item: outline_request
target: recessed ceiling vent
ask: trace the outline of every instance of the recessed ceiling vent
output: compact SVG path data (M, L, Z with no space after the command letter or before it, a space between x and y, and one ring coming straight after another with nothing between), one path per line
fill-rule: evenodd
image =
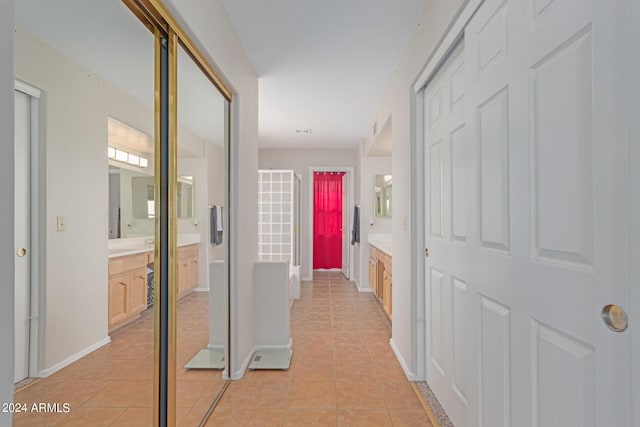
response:
M296 134L305 134L309 135L312 134L312 130L311 128L308 128L304 129L296 129Z

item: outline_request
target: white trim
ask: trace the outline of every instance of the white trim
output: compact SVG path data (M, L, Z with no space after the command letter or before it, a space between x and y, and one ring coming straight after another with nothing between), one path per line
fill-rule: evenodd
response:
M313 278L311 277L301 277L301 281L313 281Z
M421 91L433 77L441 64L448 56L450 52L456 45L457 40L462 36L468 23L485 0L469 0L457 15L452 24L448 29L446 34L427 63L427 64L416 80L413 87L413 92L417 93Z
M405 374L407 378L410 382L416 381L416 375L412 372L410 370L406 362L402 356L400 352L392 338L391 338L389 343Z
M264 350L277 350L282 349L291 350L292 348L293 339L291 337L287 345L258 345L254 346L254 353L255 351Z
M308 197L309 203L308 205L309 209L308 244L308 271L313 272L313 214L314 210L313 207L314 187L313 172L344 172L348 174L349 186L348 193L349 206L354 206L354 185L355 177L354 173L355 167L310 166L309 169L309 193ZM348 245L349 255L349 280L355 276L354 267L354 245ZM352 216L348 215L349 224L347 229L351 231ZM334 271L332 270L318 270L321 271ZM305 280L313 280L311 279L302 279Z
M207 293L209 292L209 289L207 288L202 287L198 287L193 289L194 292Z
M411 166L412 192L412 204L411 208L413 233L412 239L411 280L411 292L414 302L411 308L412 312L412 352L415 362L416 380L426 380L426 362L428 347L426 320L429 315L424 286L426 262L422 255L425 245L424 225L427 211L425 204L424 189L425 171L423 147L424 143L424 113L422 104L424 100L423 91L460 40L468 23L485 0L468 0L459 10L438 46L413 84L412 93L411 113L413 121L411 125L412 139L411 151L413 158ZM399 359L403 363L399 352L395 352ZM403 369L408 372L408 368L403 364ZM398 350L392 345L394 351Z
M251 362L256 350L256 346L252 347L247 356L243 362L239 370L234 371L231 377L232 380L237 380L241 379L248 368L248 367Z
M31 85L20 80L16 79L15 82L15 87L14 85L15 90L19 91L33 98L41 99L42 90L41 90Z
M37 373L34 377L43 378L47 377L62 369L76 361L82 358L96 350L110 343L111 339L108 335L107 337L96 343L70 356L62 361L51 367L43 370Z

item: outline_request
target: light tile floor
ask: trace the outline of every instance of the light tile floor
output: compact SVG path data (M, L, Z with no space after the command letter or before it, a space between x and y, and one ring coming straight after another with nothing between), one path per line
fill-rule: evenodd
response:
M385 426L414 426L431 427L425 411L402 370L389 344L391 333L389 324L381 307L370 294L358 292L354 284L349 282L339 273L315 273L313 282L302 282L302 298L295 302L291 312L292 317L293 355L291 368L287 371L248 371L242 380L232 382L208 421L207 426Z
M49 377L31 384L14 395L14 402L27 403L30 409L32 403L69 403L72 407L70 413L14 413L14 426L124 426L139 427L152 425L153 331L153 313L149 309L141 319L111 334L112 342ZM198 426L223 384L220 371L187 371L182 367L198 350L205 348L208 342L208 293L194 293L178 302L177 397L177 418L179 426Z
M381 307L369 293L362 294L339 273L316 273L313 282L302 282L302 299L295 302L291 312L294 349L291 368L286 371L248 371L242 380L232 382L206 425L254 427L265 426L431 426L424 410L389 346L390 327ZM150 314L130 326L111 334L113 342L76 362L48 378L38 381L15 394L15 402L71 403L71 412L67 414L15 414L14 426L151 426L153 319ZM177 417L179 426L197 426L222 384L219 371L186 371L182 367L198 350L206 346L208 333L208 300L206 294L194 294L179 302L178 331L178 354Z

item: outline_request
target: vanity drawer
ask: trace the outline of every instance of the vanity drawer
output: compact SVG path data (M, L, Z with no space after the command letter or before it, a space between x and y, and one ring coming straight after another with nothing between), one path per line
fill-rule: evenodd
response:
M148 253L140 253L142 254L137 254L114 258L109 261L109 275L112 276L112 275L134 270L138 268L145 268L148 263Z

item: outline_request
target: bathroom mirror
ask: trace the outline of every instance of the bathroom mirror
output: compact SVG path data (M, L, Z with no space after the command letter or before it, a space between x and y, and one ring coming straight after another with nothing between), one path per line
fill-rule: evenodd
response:
M109 169L109 239L119 238L131 235L152 234L154 224L154 177L144 172L110 164ZM194 179L190 176L180 176L178 184L178 218L194 218ZM148 221L133 221L135 220L150 220Z
M133 218L140 219L149 219L154 218L154 177L141 175L141 176L131 176L131 194ZM189 218L193 217L194 204L193 189L193 177L180 176L178 180L177 193L177 208L178 218Z
M374 175L374 215L378 218L390 218L392 215L392 175Z

